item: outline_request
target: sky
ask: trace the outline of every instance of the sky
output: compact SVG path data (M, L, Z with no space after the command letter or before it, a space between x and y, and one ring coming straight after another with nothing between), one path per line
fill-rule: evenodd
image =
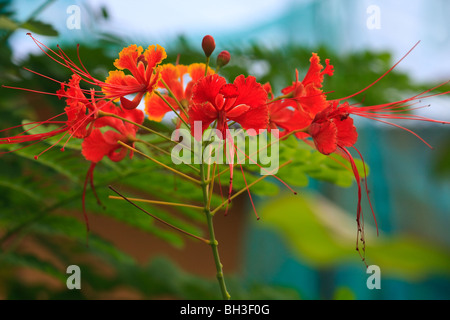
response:
M393 52L395 59L400 59L417 41L421 41L420 45L399 67L424 80L449 79L450 69L450 22L446 14L450 11L450 1L434 0L432 6L428 0L346 0L344 6L341 1L331 0L322 0L318 2L311 0L239 0L215 1L195 0L185 1L167 0L163 1L115 0L57 0L40 13L39 19L53 24L59 31L63 40L70 38L78 39L103 31L112 32L131 42L136 39L146 41L150 40L166 46L174 37L183 34L196 41L200 41L204 34L211 34L217 37L217 42L233 39L245 41L254 39L266 43L282 44L288 32L294 34L296 41L318 42L322 40L333 44L336 50L347 51L369 48L377 50L387 49ZM24 33L17 32L13 38L16 57L21 57L31 50L36 50L35 46ZM13 5L17 10L17 18L21 20L26 19L33 10L45 1L14 0ZM81 30L68 30L66 25L70 14L65 11L72 5L81 6ZM299 16L298 21L288 24L280 18L296 8L301 13L313 4L317 13L314 18ZM100 19L87 19L88 13L86 8L93 12L98 11L101 6L107 7L110 18L107 22ZM321 30L305 30L305 26L309 29L317 29L319 25Z
M163 1L115 0L58 0L47 7L38 17L42 21L50 23L61 33L56 41L82 41L104 31L116 33L128 43L144 43L148 41L165 46L169 45L171 40L182 34L192 41L199 43L204 35L213 34L218 44L239 41L243 44L255 41L270 45L282 45L287 42L294 41L314 46L317 42L325 42L345 56L345 52L367 49L378 50L390 50L395 62L403 57L416 42L421 42L397 68L407 73L418 82L431 82L436 84L450 79L450 20L447 15L450 10L450 1L442 0L433 0L432 5L426 0L346 0L344 6L341 1L331 0L239 0L215 1L195 0L185 1L167 0ZM39 50L24 31L15 33L10 39L15 58L19 60L30 53ZM427 116L450 121L450 104L448 98L434 98L433 108L417 112ZM31 13L45 1L14 0L13 4L19 21L27 19ZM67 25L69 17L74 13L67 10L74 5L80 7L81 29L69 29ZM109 20L100 19L99 14L101 6L106 7L109 15ZM310 13L312 7L315 13L312 17ZM40 41L46 41L46 37L40 37ZM50 43L55 38L48 38Z

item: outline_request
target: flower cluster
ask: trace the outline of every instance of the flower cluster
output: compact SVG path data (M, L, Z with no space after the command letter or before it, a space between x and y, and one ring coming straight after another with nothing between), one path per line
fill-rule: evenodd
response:
M270 83L259 83L254 76L239 75L231 83L217 72L230 61L230 54L226 51L219 52L215 70L208 65L215 48L215 41L210 35L204 38L202 45L206 58L206 63L196 63L188 65L163 63L167 56L165 49L158 45L151 45L146 49L136 45L131 45L123 49L113 64L116 69L111 71L105 80L95 79L84 67L80 59L78 64L71 60L59 47L55 52L29 35L48 57L71 70L73 74L68 82L60 82L62 88L53 94L65 101L64 113L46 121L30 123L31 128L51 124L60 126L45 133L34 134L24 131L16 135L0 138L0 144L36 143L51 137L60 136L54 146L66 138L64 145L73 138L82 140L82 155L91 163L86 176L83 195L83 207L85 212L84 199L88 182L93 188L93 172L96 164L106 157L114 161L120 161L127 156L133 157L134 144L138 141L136 134L143 125L145 114L151 120L160 122L167 113L174 112L177 118L177 127L186 126L196 136L194 122L201 122L202 135L207 128L214 127L225 137L231 123L238 125L244 130L252 129L256 132L279 130L282 138L292 135L303 141L308 142L324 155L338 153L348 160L358 186L357 222L359 239L364 242L361 207L362 179L349 148L353 148L358 139L358 134L352 116L359 116L390 124L411 131L387 120L392 119L404 119L448 123L417 116L408 112L412 102L435 95L429 90L404 100L373 106L363 106L352 104L350 99L366 90L392 70L395 65L372 84L353 95L339 99L329 100L323 88L324 78L333 76L334 68L327 58L323 66L317 53L312 53L309 67L303 79L299 80L299 72L295 70L295 80L277 95L273 91ZM138 107L144 99L144 113ZM64 115L65 120L55 120Z

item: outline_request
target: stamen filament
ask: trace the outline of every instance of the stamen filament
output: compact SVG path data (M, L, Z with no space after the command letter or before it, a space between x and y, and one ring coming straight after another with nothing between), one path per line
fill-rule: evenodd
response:
M185 174L175 169L174 169L155 159L132 147L125 143L119 140L117 143L126 148L141 155L159 165L167 169L168 170L173 172L189 180L198 184L202 184L201 183L200 181Z
M188 124L174 108L160 92L156 91L153 92L165 102L172 110L183 123L189 128L189 126Z
M158 221L173 229L174 229L184 234L199 240L207 244L210 244L210 241L201 237L197 236L177 227L155 216L139 206L133 202L128 198L124 196L116 190L111 186L108 187L117 194L123 199L131 204L140 210L153 218Z
M166 202L162 201L154 200L141 199L137 198L128 198L129 200L137 202L141 202L155 204L171 206L178 206L192 208L201 210L205 209L203 207L194 205L179 203ZM121 197L113 196L109 196L110 199L116 199L123 200L123 198Z
M239 195L246 191L246 190L250 188L257 183L266 178L272 175L264 175L246 186L246 187L238 191L230 197L230 198L223 202L210 213L213 215L218 211L224 206L228 204L228 203ZM278 169L280 169L285 166L293 162L290 160L280 165Z

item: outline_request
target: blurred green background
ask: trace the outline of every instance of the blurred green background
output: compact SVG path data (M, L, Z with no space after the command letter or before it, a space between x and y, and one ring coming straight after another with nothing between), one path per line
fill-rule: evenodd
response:
M136 1L124 4L118 1L16 1L1 1L0 27L1 45L0 83L54 93L60 86L21 69L25 67L65 82L71 73L43 55L25 33L30 31L48 46L60 45L70 57L76 57L76 44L80 43L80 54L87 69L100 79L104 78L122 47L134 43L144 46L158 42L166 48L169 62L175 62L178 53L182 64L204 61L199 43L206 33L215 36L218 51L229 50L232 57L230 64L220 72L231 81L238 74L253 74L262 83L270 81L276 93L295 79L295 68L303 76L308 68L311 52L317 52L322 59L329 58L335 67L335 76L326 78L324 88L330 98L347 96L367 86L393 65L420 39L420 44L393 72L353 101L369 105L398 100L421 92L449 79L450 25L444 14L450 10L448 1L435 1L433 5L418 1L346 1L259 1L218 3L199 1L185 2L167 1L162 5L153 1ZM368 290L366 268L355 250L357 190L351 175L316 153L289 140L281 152L291 157L294 149L299 158L297 167L280 172L280 177L296 188L299 194L294 196L277 183L266 183L253 190L260 220L256 221L247 195L240 197L227 218L218 213L215 225L230 293L237 299L450 299L450 197L450 128L444 125L420 123L401 123L416 132L433 146L433 151L408 132L364 119L355 119L359 135L357 145L370 169L368 184L380 231L377 238L368 204L364 202L367 264L380 266L381 289ZM69 150L63 153L53 150L34 162L33 155L45 149L41 144L0 156L0 299L145 299L219 299L210 249L159 226L125 204L108 201L107 184L113 184L125 191L166 201L173 199L195 201L201 200L201 192L146 162L136 160L120 163L103 162L96 170L96 185L106 209L99 208L90 192L87 197L92 229L87 247L85 226L80 213L82 185L89 164L79 154L80 144L72 140ZM55 97L0 88L0 129L18 125L25 119L44 120L60 112L62 103ZM192 232L204 232L203 218L191 210L172 211L149 205L155 214ZM419 111L423 115L450 121L449 97L436 97L420 102L432 106ZM82 269L82 290L68 290L65 285L67 265L78 264ZM169 130L168 124L146 123L161 130ZM79 29L74 19L79 8Z

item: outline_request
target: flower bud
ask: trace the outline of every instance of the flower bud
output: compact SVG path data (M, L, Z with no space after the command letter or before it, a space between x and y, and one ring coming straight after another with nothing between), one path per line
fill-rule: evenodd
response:
M222 67L228 64L230 60L231 57L229 52L225 50L221 52L220 52L218 56L217 57L217 61L216 63L218 67Z
M210 35L205 35L202 41L202 47L206 57L210 57L212 53L215 49L215 42L214 38Z

